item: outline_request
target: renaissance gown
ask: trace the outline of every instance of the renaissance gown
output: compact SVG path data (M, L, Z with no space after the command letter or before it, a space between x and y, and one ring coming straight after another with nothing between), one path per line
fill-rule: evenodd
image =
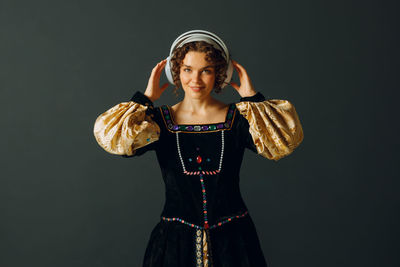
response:
M268 159L276 161L290 154L303 141L303 130L294 106L288 101L275 99L268 100L259 92L254 96L241 98L239 102L230 104L224 121L219 123L190 125L175 123L170 107L166 105L157 107L141 92L137 91L129 101L117 104L98 116L95 122L93 131L97 142L105 151L127 158L141 155L150 150L155 150L165 186L165 203L159 221L152 231L146 247L143 264L144 267L237 267L260 267L267 266L254 225L240 192L239 185L239 174L244 152L246 148Z

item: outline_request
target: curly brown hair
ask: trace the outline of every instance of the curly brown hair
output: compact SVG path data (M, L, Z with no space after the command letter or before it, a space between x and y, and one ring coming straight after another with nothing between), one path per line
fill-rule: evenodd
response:
M180 68L183 61L187 52L191 51L202 52L206 52L206 61L210 62L214 65L215 71L215 79L214 90L216 93L220 93L222 89L221 87L226 78L226 70L228 66L227 62L223 56L221 51L215 48L210 44L204 41L193 41L185 44L181 47L175 49L173 55L171 59L171 66L173 80L176 86L174 89L174 93L176 96L178 91L182 86L179 76L180 72Z

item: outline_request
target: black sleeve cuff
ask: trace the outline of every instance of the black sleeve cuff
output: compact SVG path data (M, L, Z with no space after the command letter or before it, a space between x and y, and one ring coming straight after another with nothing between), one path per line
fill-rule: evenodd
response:
M255 102L261 102L265 100L265 99L264 95L260 92L257 92L254 96L246 97L244 97L240 99L240 102L246 101Z
M137 103L143 105L154 107L154 105L152 101L146 96L142 92L138 91L131 97L130 101L136 102Z

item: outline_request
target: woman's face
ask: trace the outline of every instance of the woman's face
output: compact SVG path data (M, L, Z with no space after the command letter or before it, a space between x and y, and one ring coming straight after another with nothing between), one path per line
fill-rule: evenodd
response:
M215 69L210 62L207 62L205 58L206 53L202 52L192 51L187 52L183 61L180 68L180 79L183 89L185 93L185 97L203 98L209 95L212 91L214 87L215 81Z

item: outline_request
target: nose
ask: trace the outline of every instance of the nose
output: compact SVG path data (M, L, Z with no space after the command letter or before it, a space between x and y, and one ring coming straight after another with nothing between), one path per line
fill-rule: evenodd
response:
M196 82L200 81L201 80L200 77L200 73L195 71L194 72L193 70L191 79Z

